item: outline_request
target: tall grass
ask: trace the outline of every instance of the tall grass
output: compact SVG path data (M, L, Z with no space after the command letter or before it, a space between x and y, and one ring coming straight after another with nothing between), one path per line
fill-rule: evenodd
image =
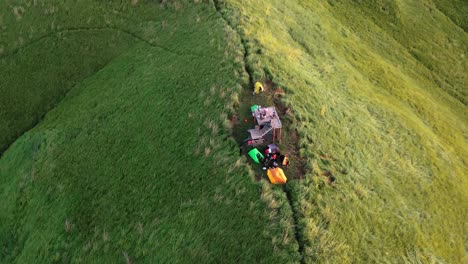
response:
M466 57L468 38L465 32L454 24L429 1L381 1L365 3L338 1L223 1L227 15L240 30L249 51L248 60L256 78L272 79L287 92L283 102L293 110L293 125L299 132L300 154L307 159L308 172L304 181L289 183L294 191L294 207L299 220L300 238L305 262L356 263L379 262L439 262L460 263L466 260L466 211L468 182L465 176L468 149L466 143L467 124L466 105L467 61ZM337 178L337 183L331 187L323 175L331 175Z
M97 34L93 31L53 34L26 47L7 46L3 51L9 55L1 60L5 69L38 79L43 72L51 74L36 88L49 97L33 106L34 94L28 94L30 86L21 86L25 81L13 78L0 81L14 99L24 94L24 104L10 106L16 111L25 111L25 104L32 105L26 116L51 107L48 101L60 102L33 128L17 139L0 160L0 263L121 263L254 262L296 262L298 243L292 238L291 211L285 210L283 194L270 189L266 183L256 183L243 158L239 160L237 144L230 138L231 128L227 118L233 111L233 105L244 76L239 37L230 30L210 3L185 3L180 1L117 3L99 3L91 1L69 1L60 4L57 11L53 3L41 2L36 7L23 3L20 22L30 18L31 23L14 27L20 32L31 27L39 32L49 28L45 21L57 23L64 15L63 23L71 27L85 26L119 28ZM69 82L66 77L54 75L63 70L56 66L42 70L39 66L43 57L49 60L51 64L63 62L64 72L79 72ZM90 53L82 51L88 46L81 47L87 38L91 38ZM67 57L74 63L81 55L83 62L77 66L65 63ZM39 20L45 11L62 14ZM8 7L4 15L12 10L10 3L1 2ZM47 46L56 47L57 55L52 52ZM92 67L104 63L98 70ZM111 47L113 38L117 47ZM71 87L61 87L66 82ZM64 90L69 90L62 99Z
M126 15L133 22L145 22L146 16L138 16L132 12L136 7L123 15L120 10L125 7L117 3L110 3L107 9L103 6L86 2L76 3L76 1L51 2L23 1L2 1L0 5L1 13L0 24L2 35L0 42L0 70L2 74L0 85L1 98L0 105L0 152L4 151L14 140L27 130L34 126L45 114L59 102L71 88L82 80L100 70L111 60L139 41L124 31L130 27L125 24Z

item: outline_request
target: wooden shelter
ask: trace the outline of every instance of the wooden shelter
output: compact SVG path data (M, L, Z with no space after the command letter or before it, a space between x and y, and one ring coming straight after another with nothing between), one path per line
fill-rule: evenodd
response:
M281 144L282 124L276 110L274 106L268 107L257 107L252 113L254 118L258 124L255 129L250 129L249 132L252 140L264 139L266 135L272 132L272 141L275 142L276 138Z

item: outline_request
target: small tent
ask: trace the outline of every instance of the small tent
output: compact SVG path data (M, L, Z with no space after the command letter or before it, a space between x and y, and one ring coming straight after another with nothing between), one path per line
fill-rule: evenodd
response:
M264 157L262 153L256 148L253 149L248 152L248 155L255 161L253 162L260 163L264 158Z
M272 184L285 184L287 181L287 179L282 169L280 168L272 168L267 170L267 175L269 179Z
M259 108L260 108L260 105L252 105L251 108L251 112L253 115L255 111Z

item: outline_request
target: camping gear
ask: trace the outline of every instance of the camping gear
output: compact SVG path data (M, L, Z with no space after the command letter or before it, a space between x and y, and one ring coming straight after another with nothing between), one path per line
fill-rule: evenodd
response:
M267 133L255 133L256 136L264 136L268 133L272 133L272 140L274 144L276 138L281 144L281 139L282 125L280 119L274 106L269 107L259 107L252 113L255 120L258 125L263 125L268 127ZM256 131L253 130L248 132L251 133Z
M256 125L254 129L250 129L248 130L251 139L258 139L263 138L272 131L272 127L266 124L261 128L260 128L261 126Z
M270 159L274 161L276 161L277 157L277 154L272 154Z
M289 166L290 162L288 157L284 156L284 158L282 162L281 163L283 167L287 169Z
M267 170L267 175L269 179L272 184L285 184L287 181L287 179L282 169L280 168L271 168Z
M256 148L253 149L248 152L248 155L255 161L253 162L260 163L262 160L263 162L264 157L262 153Z
M269 153L273 154L275 153L279 153L280 151L278 147L274 144L270 144L268 145Z
M280 162L282 166L287 168L288 167L290 162L289 163L289 159L288 157L284 155L280 155L279 159L279 163Z
M247 140L247 144L252 147L255 147L263 144L264 143L264 139L262 138L258 138L260 139L249 139Z
M259 105L253 105L250 107L253 119L254 124L256 120L255 116L255 112L258 111L256 110L262 107Z
M261 107L258 105L252 105L250 109L251 109L251 112L252 114L259 108Z

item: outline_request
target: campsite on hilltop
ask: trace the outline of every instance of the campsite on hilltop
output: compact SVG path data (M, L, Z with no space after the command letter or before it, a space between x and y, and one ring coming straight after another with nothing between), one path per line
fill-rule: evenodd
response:
M370 1L188 0L64 1L0 0L0 263L466 263L468 239L468 143L467 85L468 81L468 2L461 0L390 0Z

